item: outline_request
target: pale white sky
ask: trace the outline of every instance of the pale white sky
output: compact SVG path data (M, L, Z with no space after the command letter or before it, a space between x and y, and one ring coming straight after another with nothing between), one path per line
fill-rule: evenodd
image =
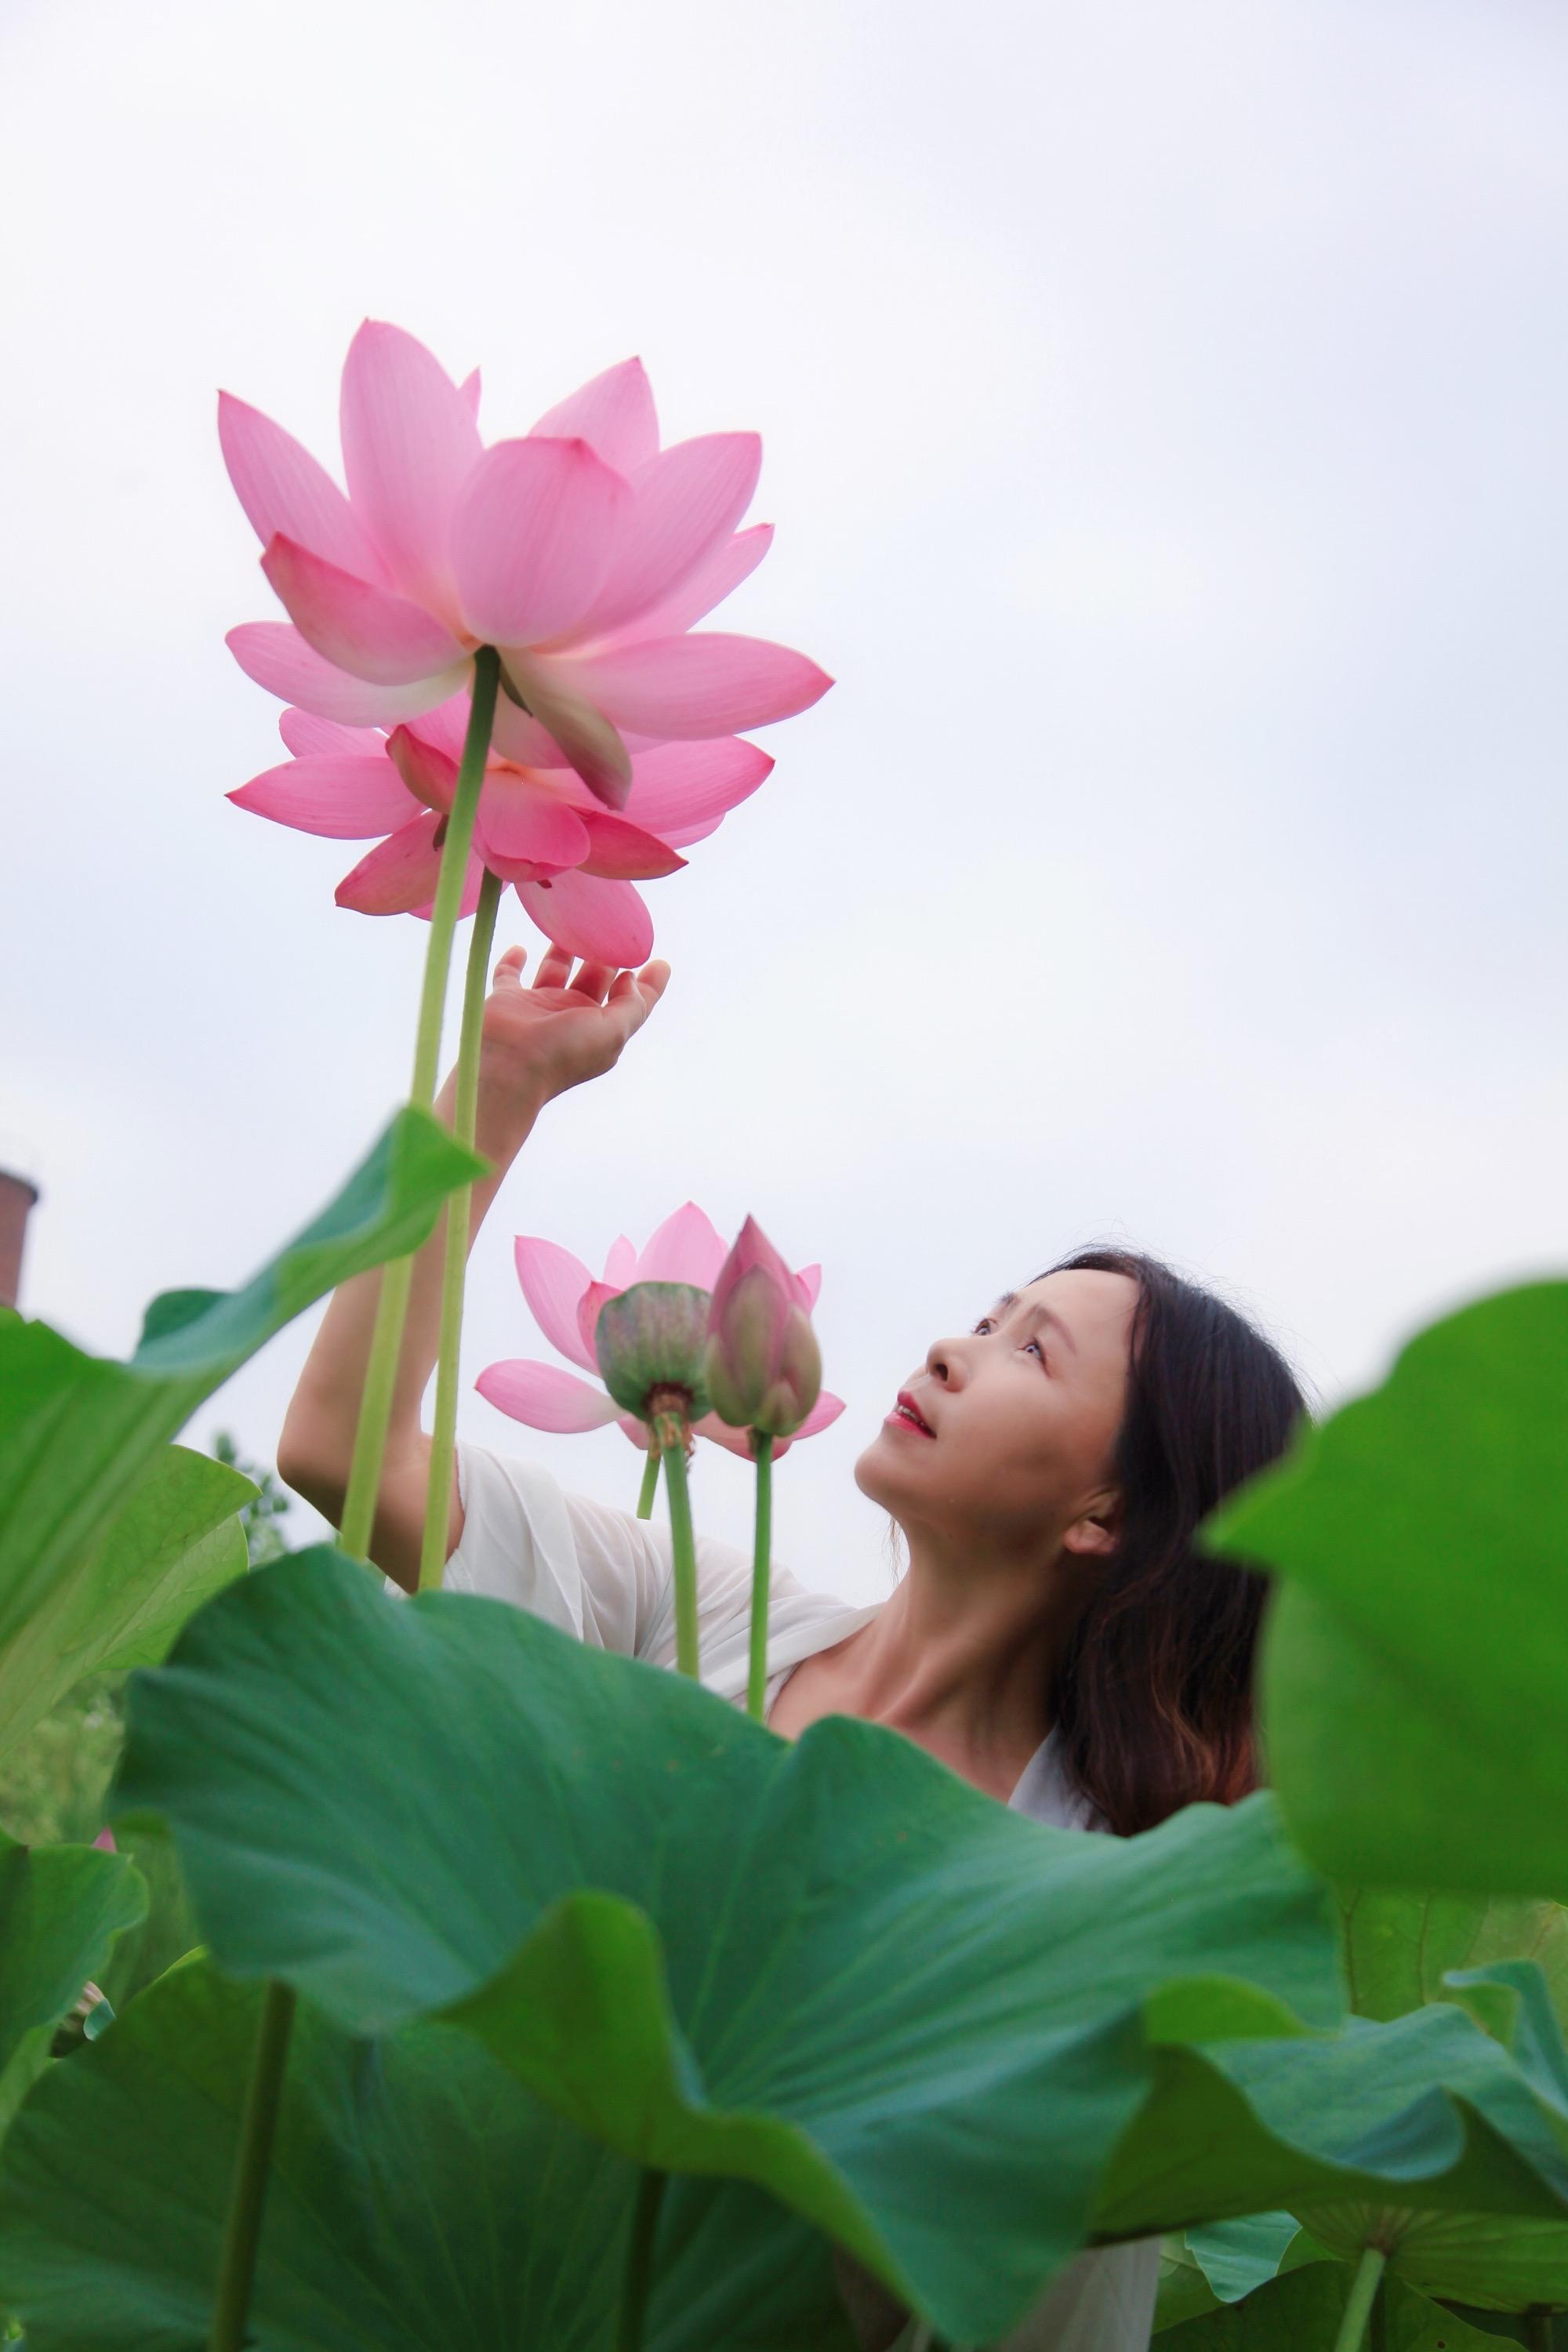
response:
M218 383L272 413L333 464L337 371L363 314L406 324L458 371L482 364L491 438L631 351L646 358L668 435L759 427L775 550L724 619L802 646L840 680L816 709L772 731L773 780L648 900L677 974L662 1013L617 1076L554 1108L480 1241L471 1279L465 1381L500 1355L550 1355L515 1291L510 1236L542 1233L592 1260L692 1194L725 1226L752 1211L795 1262L821 1257L827 1374L850 1410L780 1474L780 1555L857 1598L887 1589L881 1519L854 1491L851 1463L929 1342L1083 1239L1125 1236L1218 1282L1265 1321L1326 1398L1375 1376L1394 1340L1453 1300L1563 1259L1568 320L1568 17L1550 0L577 0L567 8L310 0L220 10L188 0L12 0L0 22L0 278L7 331L0 638L7 719L1 1121L42 1177L22 1303L96 1348L125 1349L154 1290L240 1279L337 1185L405 1086L424 928L335 909L346 851L242 816L222 794L278 758L274 704L232 667L223 631L275 611L216 451ZM535 1441L468 1391L462 1430L629 1506L638 1465L618 1433ZM308 1319L197 1419L268 1455L311 1326ZM744 1539L748 1474L704 1448L699 1524ZM499 940L537 939L509 898Z

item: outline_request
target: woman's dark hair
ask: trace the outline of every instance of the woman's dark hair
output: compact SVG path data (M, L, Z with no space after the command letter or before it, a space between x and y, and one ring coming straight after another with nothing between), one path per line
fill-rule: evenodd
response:
M1200 1522L1231 1489L1280 1455L1307 1407L1295 1378L1278 1350L1232 1307L1142 1254L1096 1246L1070 1255L1050 1271L1100 1270L1129 1276L1139 1289L1131 1329L1128 1399L1114 1457L1122 1506L1118 1542L1054 1679L1049 1708L1073 1781L1119 1834L1141 1832L1196 1800L1232 1803L1258 1784L1251 1685L1254 1652L1267 1587L1262 1577L1204 1553L1195 1541Z

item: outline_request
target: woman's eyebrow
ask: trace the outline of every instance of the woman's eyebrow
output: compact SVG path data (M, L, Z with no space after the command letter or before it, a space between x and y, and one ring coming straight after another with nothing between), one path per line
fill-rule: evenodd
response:
M1076 1355L1079 1351L1078 1345L1071 1332L1056 1311L1044 1303L1037 1303L1030 1306L1028 1314L1030 1321L1046 1321L1054 1328L1069 1351ZM1011 1290L1000 1296L992 1311L994 1315L1004 1315L1018 1302L1019 1294Z

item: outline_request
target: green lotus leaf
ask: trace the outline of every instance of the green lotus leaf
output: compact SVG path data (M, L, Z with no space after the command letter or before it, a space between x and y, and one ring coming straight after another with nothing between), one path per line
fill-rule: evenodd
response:
M1188 2320L1219 2309L1221 2305L1184 2234L1176 2231L1162 2240L1159 2281L1152 2332L1156 2336Z
M118 1937L142 1920L146 1906L145 1887L132 1864L121 1856L82 1845L27 1849L0 1832L0 2132L4 2132L23 2096L47 2065L54 2030L104 1967Z
M1227 2304L1240 2300L1278 2273L1286 2251L1301 2231L1295 2215L1280 2211L1250 2214L1188 2230L1184 2244L1201 2270L1216 2300Z
M0 1317L0 1645L15 1642L64 1579L77 1580L85 1609L87 1582L110 1573L99 1558L122 1513L132 1515L120 1554L120 1574L130 1575L139 1517L156 1508L141 1486L166 1444L205 1399L305 1307L352 1276L411 1250L429 1234L444 1198L483 1169L429 1114L407 1108L400 1112L335 1200L242 1289L230 1293L187 1291L165 1294L149 1307L141 1343L129 1363L89 1356L43 1323ZM156 1525L146 1532L156 1551L163 1538Z
M397 1601L324 1548L252 1573L193 1620L164 1666L135 1677L116 1818L168 1820L206 1940L230 1974L284 1978L351 2032L379 2033L423 2012L457 2021L564 2115L624 2155L667 2170L749 2178L835 2238L947 2335L972 2343L1005 2334L1085 2236L1097 2182L1172 2042L1331 2024L1342 2008L1331 1901L1278 1836L1269 1800L1190 1811L1147 1837L1124 1842L1043 1828L981 1794L895 1732L844 1717L821 1722L793 1747L683 1678L584 1646L500 1603L442 1592Z
M1271 1568L1282 1578L1265 1642L1261 1690L1272 1778L1293 1833L1325 1874L1347 1883L1568 1898L1568 1286L1547 1281L1489 1297L1422 1332L1400 1355L1386 1382L1305 1434L1286 1461L1224 1506L1206 1531L1212 1548Z
M1333 2352L1353 2273L1344 2264L1321 2262L1278 2277L1241 2301L1171 2328L1159 2336L1161 2352ZM1373 2341L1379 2352L1496 2352L1496 2340L1392 2277L1385 2279Z
M249 2333L270 2352L611 2352L637 2169L553 2116L468 2037L440 2024L413 2024L380 2040L354 2039L302 2003L296 2016L264 2217ZM22 2315L32 2352L190 2352L206 2340L223 2219L260 2000L259 1988L234 1984L195 1955L151 1987L100 2040L51 2070L17 2119L0 2166L0 2305ZM646 2352L853 2352L825 2242L755 2189L728 2183L671 2181L662 2205Z
M0 1756L4 1756L58 1699L89 1674L158 1662L194 1610L247 1568L247 1548L237 1512L257 1492L251 1481L216 1461L182 1447L164 1445L155 1454L101 1541L80 1551L0 1646Z
M1387 2021L1435 2000L1456 1997L1444 1981L1453 1971L1482 1969L1500 1960L1530 1960L1539 1965L1559 2018L1568 2018L1568 1908L1555 1902L1488 1898L1450 1893L1348 1890L1342 1896L1347 1985L1353 2012L1374 2021Z

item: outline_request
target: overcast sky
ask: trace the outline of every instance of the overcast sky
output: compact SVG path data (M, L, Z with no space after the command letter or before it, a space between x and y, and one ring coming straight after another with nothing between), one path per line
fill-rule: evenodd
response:
M668 437L755 426L775 548L723 622L801 646L839 680L815 710L768 732L773 779L648 899L675 976L664 1007L615 1077L552 1107L479 1241L470 1283L461 1431L629 1507L638 1464L618 1433L537 1441L471 1393L495 1357L548 1356L514 1286L510 1236L545 1234L593 1262L691 1195L729 1228L752 1210L795 1262L821 1258L826 1371L849 1410L779 1476L780 1556L857 1599L887 1590L882 1519L854 1490L851 1464L931 1341L1085 1239L1125 1237L1216 1282L1262 1319L1327 1402L1376 1377L1398 1339L1458 1299L1563 1262L1568 319L1568 20L1557 0L574 0L562 8L372 0L9 0L0 19L5 795L2 1129L40 1179L22 1303L95 1349L126 1350L155 1290L240 1280L336 1188L405 1087L425 928L336 910L331 890L355 853L240 814L222 795L279 758L275 704L231 664L224 630L276 612L216 449L218 384L279 418L334 468L338 370L364 314L408 326L457 373L482 364L487 437L512 433L605 364L642 353ZM296 1325L196 1420L268 1457L315 1318ZM704 1448L698 1524L744 1539L747 1473ZM539 940L509 895L497 941Z

